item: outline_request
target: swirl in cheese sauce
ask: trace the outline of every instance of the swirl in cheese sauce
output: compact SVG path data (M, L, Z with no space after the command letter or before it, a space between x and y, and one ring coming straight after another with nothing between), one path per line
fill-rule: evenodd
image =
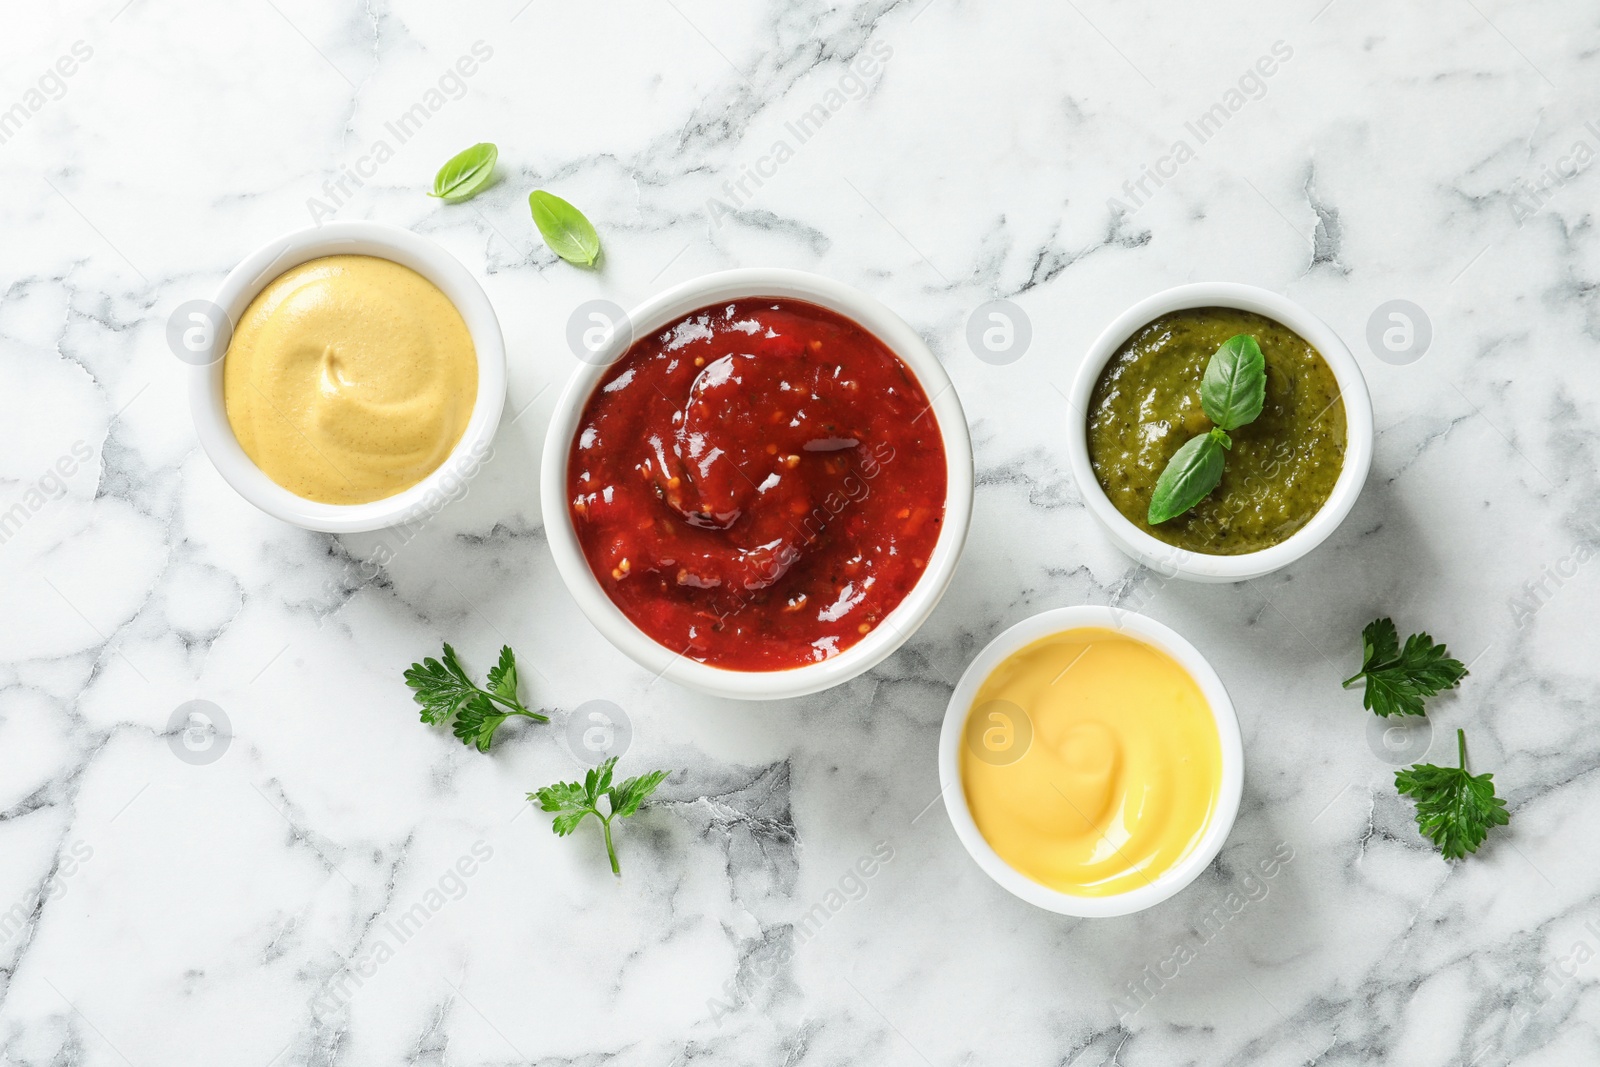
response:
M1097 897L1119 894L1153 882L1197 847L1216 809L1222 778L1221 740L1210 706L1188 672L1164 652L1122 633L1102 628L1080 628L1048 636L1007 657L987 678L974 698L960 755L961 777L970 810L981 834L1008 865L1034 881L1066 894Z

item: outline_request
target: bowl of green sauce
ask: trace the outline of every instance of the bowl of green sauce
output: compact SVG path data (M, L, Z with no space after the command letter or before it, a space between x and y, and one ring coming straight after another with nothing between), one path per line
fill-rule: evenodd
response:
M1352 509L1368 473L1374 444L1370 396L1357 362L1333 329L1286 296L1234 282L1177 286L1141 301L1108 325L1090 349L1072 386L1069 456L1075 480L1089 509L1124 551L1162 574L1202 582L1227 582L1259 577L1299 559L1327 538ZM1250 374L1260 397L1241 424L1217 424L1216 392L1204 398L1202 385L1224 345L1261 353ZM1170 518L1152 505L1208 434L1212 477L1220 462L1221 478L1199 499ZM1157 486L1170 464L1174 469L1165 488Z

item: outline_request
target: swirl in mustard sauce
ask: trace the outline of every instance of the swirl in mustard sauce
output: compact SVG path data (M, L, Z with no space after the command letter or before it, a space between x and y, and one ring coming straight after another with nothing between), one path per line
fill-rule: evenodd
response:
M376 256L340 255L314 259L290 269L266 286L245 310L233 334L223 367L225 411L237 440L250 459L277 484L308 500L335 504L359 504L390 497L420 482L444 462L463 434L473 410L479 379L474 344L459 311L435 285L407 267Z

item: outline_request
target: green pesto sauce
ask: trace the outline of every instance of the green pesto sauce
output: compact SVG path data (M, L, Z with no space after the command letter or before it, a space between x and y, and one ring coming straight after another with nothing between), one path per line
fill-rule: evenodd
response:
M1290 328L1263 316L1232 308L1210 307L1168 313L1141 328L1115 353L1101 374L1090 400L1087 431L1089 457L1098 481L1118 511L1140 529L1175 547L1204 554L1237 555L1275 546L1303 527L1327 500L1340 473L1346 445L1346 417L1335 375L1317 351ZM1232 432L1220 486L1191 510L1153 528L1146 519L1154 484L1174 453L1191 438L1212 428L1200 405L1200 384L1210 358L1226 340L1240 333L1253 335L1264 353L1267 379L1264 409L1255 421Z

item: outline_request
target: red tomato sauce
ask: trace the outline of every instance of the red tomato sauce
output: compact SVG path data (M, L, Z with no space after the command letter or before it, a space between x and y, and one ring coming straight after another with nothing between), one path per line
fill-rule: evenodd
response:
M795 300L764 298L705 307L634 343L606 374L586 404L568 461L568 499L578 538L594 575L623 613L647 635L676 653L721 668L756 671L792 668L836 656L877 627L922 576L943 525L946 484L944 445L928 398L907 367L872 334L830 310Z

